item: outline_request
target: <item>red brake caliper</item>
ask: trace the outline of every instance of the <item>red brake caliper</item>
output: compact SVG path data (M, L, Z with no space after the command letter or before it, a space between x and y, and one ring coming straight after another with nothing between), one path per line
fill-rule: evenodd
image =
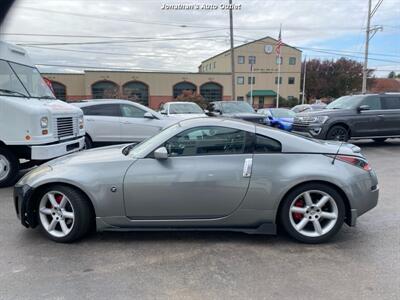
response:
M293 213L293 217L294 221L298 222L303 218L303 214L301 213L295 212L297 213ZM299 207L304 207L304 201L302 199L299 199L295 202L294 206Z
M58 204L60 204L62 200L63 196L59 194L57 194L56 196L55 194L55 199Z

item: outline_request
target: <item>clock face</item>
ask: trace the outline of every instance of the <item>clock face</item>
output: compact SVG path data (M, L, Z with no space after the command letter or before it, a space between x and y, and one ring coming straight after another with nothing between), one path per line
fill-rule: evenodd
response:
M265 53L269 54L272 53L273 49L273 46L271 45L265 45L265 49L264 47Z

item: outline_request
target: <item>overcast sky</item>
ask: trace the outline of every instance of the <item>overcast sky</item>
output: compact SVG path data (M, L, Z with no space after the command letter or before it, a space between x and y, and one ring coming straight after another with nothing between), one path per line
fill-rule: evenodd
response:
M1 38L7 41L25 45L36 64L65 65L75 67L54 67L38 66L42 72L55 71L70 72L80 70L76 66L149 70L188 71L197 72L197 66L205 59L227 49L229 45L229 13L218 5L229 2L205 0L192 1L130 0L18 0L1 27ZM235 45L266 36L277 37L280 23L282 24L282 41L290 45L300 47L308 58L339 58L338 53L362 62L368 0L234 0L234 4L240 4L242 9L234 11ZM377 69L376 75L385 76L391 69L400 73L400 9L399 0L384 0L372 20L372 25L383 25L383 31L377 33L371 41L369 66ZM199 4L216 4L219 9L211 10L196 9L182 10L162 9L163 4ZM51 35L64 35L59 37Z

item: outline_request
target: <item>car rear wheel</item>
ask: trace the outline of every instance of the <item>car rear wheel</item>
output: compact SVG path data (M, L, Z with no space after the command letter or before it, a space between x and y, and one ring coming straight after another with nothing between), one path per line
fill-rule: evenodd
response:
M20 164L18 158L12 153L7 149L1 148L0 149L0 187L4 187L14 185L17 180L19 172L20 166Z
M329 129L326 139L328 140L332 140L341 141L347 142L349 139L350 138L348 129L343 126L340 125L336 125Z
M38 207L38 215L39 223L43 231L48 238L57 242L67 243L75 241L84 236L89 231L91 222L92 216L88 201L85 196L78 191L70 187L59 185L47 188L41 195Z
M343 224L345 216L345 208L343 200L340 194L330 186L322 184L307 184L297 188L292 191L285 197L283 205L280 212L281 223L288 234L293 238L301 242L308 243L322 243L329 239L339 231Z

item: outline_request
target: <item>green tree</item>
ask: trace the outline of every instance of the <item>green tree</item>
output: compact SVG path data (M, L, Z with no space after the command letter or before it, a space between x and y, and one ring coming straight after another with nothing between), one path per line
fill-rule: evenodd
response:
M396 77L396 73L393 71L392 71L388 74L388 78L395 78Z

